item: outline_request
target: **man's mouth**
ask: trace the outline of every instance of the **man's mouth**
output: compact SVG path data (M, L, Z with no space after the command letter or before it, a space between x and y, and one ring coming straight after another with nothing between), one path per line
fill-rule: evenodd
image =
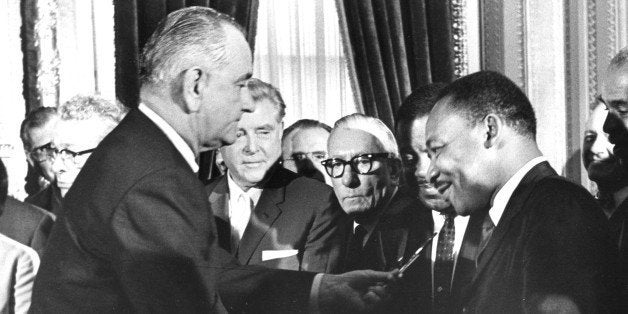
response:
M436 183L436 188L439 194L440 193L442 195L446 194L445 193L451 185L451 183L446 183L442 182L444 183Z

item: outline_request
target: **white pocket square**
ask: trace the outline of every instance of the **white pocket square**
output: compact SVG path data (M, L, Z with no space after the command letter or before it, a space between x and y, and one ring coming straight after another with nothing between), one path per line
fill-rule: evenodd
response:
M263 250L262 253L262 261L265 261L274 259L283 258L296 255L298 254L298 250L290 249L292 250Z

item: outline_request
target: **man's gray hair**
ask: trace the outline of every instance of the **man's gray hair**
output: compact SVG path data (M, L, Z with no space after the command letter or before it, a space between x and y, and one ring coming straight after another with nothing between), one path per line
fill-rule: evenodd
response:
M242 28L229 16L206 7L198 7L194 6L172 12L164 19L159 24L145 45L143 51L140 62L140 78L141 84L156 83L166 81L179 75L178 71L182 70L186 63L200 58L209 59L214 69L222 67L226 56L225 47L225 39L224 24L230 24L242 32Z
M334 126L331 133L333 134L337 129L354 129L363 131L370 134L378 140L381 144L384 152L393 154L395 158L400 159L400 156L397 142L391 130L379 119L358 113L356 113L344 117L335 122Z
M617 69L627 65L628 63L628 47L625 47L619 51L611 60L609 65L609 69Z
M119 102L113 101L113 102L99 96L90 95L88 96L78 95L67 101L58 107L57 111L61 120L86 120L94 118L99 118L106 122L110 122L114 126L118 124L124 117L129 110Z

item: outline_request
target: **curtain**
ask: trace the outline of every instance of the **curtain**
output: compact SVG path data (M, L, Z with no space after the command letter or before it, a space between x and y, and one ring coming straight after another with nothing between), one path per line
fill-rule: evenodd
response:
M340 117L358 111L357 104L348 72L348 63L344 53L335 0L317 0L313 1L289 0L260 0L256 44L256 50L254 56L254 76L270 83L279 88L287 105L284 123L286 127L298 120L304 118L318 120L331 125Z
M116 63L115 75L116 81L116 95L121 102L128 106L133 107L137 105L139 97L139 57L143 46L158 24L161 19L171 12L184 7L193 6L205 6L230 15L247 31L247 39L253 50L257 19L258 0L114 0L115 59ZM219 171L215 168L213 151L201 154L199 161L199 178L204 181L214 176Z
M379 118L393 129L395 113L402 101L413 89L432 82L451 82L454 78L453 48L450 1L433 0L341 0L340 6L346 19L353 60L365 114Z

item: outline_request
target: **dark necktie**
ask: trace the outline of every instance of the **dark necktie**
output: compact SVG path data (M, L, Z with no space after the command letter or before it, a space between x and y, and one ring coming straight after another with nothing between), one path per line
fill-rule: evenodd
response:
M434 264L434 307L435 312L446 312L446 307L450 304L449 299L451 291L451 285L454 262L454 252L455 232L454 215L447 215L444 223L439 233L436 251L436 256Z
M347 270L354 270L361 269L362 260L363 242L368 232L366 228L361 225L357 225L354 230L354 231L350 240L347 258Z

